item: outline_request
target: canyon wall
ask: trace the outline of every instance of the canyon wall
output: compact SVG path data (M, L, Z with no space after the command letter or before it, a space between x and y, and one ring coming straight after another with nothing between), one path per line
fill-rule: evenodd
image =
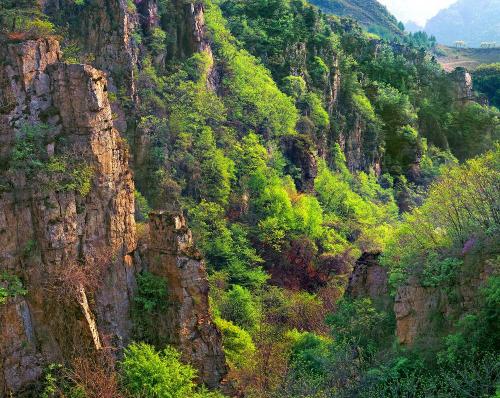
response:
M137 253L134 213L134 182L128 164L128 148L113 124L113 116L108 97L108 86L106 74L88 65L62 63L58 41L51 39L40 39L19 43L11 43L0 50L4 62L0 68L1 117L0 142L0 274L18 277L26 291L8 298L0 307L0 392L22 394L38 382L45 367L51 363L68 363L77 357L91 357L108 347L116 358L133 337L132 309L136 287L136 274L149 266ZM168 340L181 349L185 358L199 369L201 381L212 387L218 386L226 371L219 333L210 319L206 273L199 255L192 258L179 252L175 241L169 239L177 228L170 226L152 230L152 242L163 242L161 247L152 246L152 252L170 253L160 264L152 253L151 269L166 278L173 299L181 303L172 313L162 314L161 319L177 337ZM185 264L189 271L176 273L171 270L172 264ZM187 297L177 295L178 289L186 289ZM190 236L184 224L181 231Z

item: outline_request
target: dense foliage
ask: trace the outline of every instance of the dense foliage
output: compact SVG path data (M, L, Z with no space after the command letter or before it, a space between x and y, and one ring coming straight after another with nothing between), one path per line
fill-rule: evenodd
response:
M180 363L180 354L174 349L168 346L158 353L152 346L141 343L129 345L125 353L121 366L122 384L131 397L143 398L217 398L222 396L218 394L196 389L196 385L193 380L196 376L196 372L191 366Z
M129 98L123 74L111 71L110 100L127 114L126 138L130 146L136 182L136 220L146 222L150 209L172 209L186 213L194 238L206 261L210 282L210 303L214 321L221 332L232 381L250 398L396 397L448 397L493 396L499 375L498 318L499 291L498 266L499 202L499 151L500 117L498 109L456 97L456 82L444 72L426 50L434 46L434 39L423 34L404 36L395 19L378 8L383 21L368 33L352 20L330 16L301 0L207 0L203 2L207 44L211 50L195 51L175 35L183 35L175 2L159 0L158 23L152 28L137 27L130 40L142 57L133 74L137 99ZM129 344L119 368L121 388L131 397L219 397L196 387L196 371L181 361L179 353L155 336L155 316L171 308L166 280L145 271L138 274L132 314L136 343ZM92 170L85 164L58 154L49 158L45 144L47 125L22 125L7 166L13 172L22 172L40 188L77 193L84 197L89 192ZM396 319L392 306L395 295L409 285L430 295L439 292L438 303L449 305L436 311L427 331L412 345L399 345L395 338ZM34 32L24 16L27 11L49 25L36 4L6 2L0 9L5 34L44 36L47 32ZM368 260L384 267L390 282L375 296L350 290L349 277ZM476 88L495 103L498 92L496 64L477 69ZM85 43L63 41L66 62L92 61L92 53L83 57ZM0 277L0 300L26 293L18 280ZM94 3L76 0L72 6L87 11ZM136 14L138 2L128 2L127 12ZM460 287L471 285L473 291L467 298ZM58 25L61 15L51 18Z
M486 96L490 102L490 104L500 109L500 63L496 63L492 64L483 65L479 66L474 72L473 76L474 80L474 85L475 89Z

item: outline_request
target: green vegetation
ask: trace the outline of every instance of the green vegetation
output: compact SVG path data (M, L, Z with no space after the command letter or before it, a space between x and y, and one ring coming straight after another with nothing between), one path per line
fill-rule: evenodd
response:
M435 245L424 252L418 248L419 237L413 237L420 225L408 224L413 219L440 224L439 181L453 181L468 168L457 163L486 152L498 138L498 115L494 109L475 104L461 106L454 101L451 80L424 50L434 48L434 38L421 34L402 37L396 20L388 31L372 26L385 40L369 35L354 23L326 16L304 2L288 0L260 1L221 0L205 2L205 18L214 58L203 52L158 65L153 57L145 59L137 81L140 98L138 130L152 143L137 173L139 217L143 217L147 209L174 205L185 210L195 239L206 260L211 284L210 302L235 382L251 397L298 397L389 396L399 389L410 394L412 387L447 395L458 381L457 365L438 361L438 352L446 352L446 332L437 333L435 346L421 354L394 344L395 316L382 299L345 297L348 276L360 256L382 254L382 262L389 268L392 292L414 276L424 288L441 288L452 296L458 279L469 263L451 247ZM173 29L164 19L160 25L162 32L139 35L154 56L167 52ZM348 138L360 128L359 151L363 164L379 163L382 173L356 163L342 139ZM308 149L321 155L316 158L317 173L312 177L308 189L301 189L307 165L303 160ZM446 206L463 206L472 195L456 203L460 195L450 194ZM478 364L494 349L476 349ZM466 240L479 229L461 226ZM291 155L285 148L289 139L298 144ZM336 72L341 75L341 86L333 87ZM472 372L483 375L488 369L479 365ZM433 224L432 233L440 233L445 226ZM172 12L168 4L161 7L164 16ZM487 161L483 170L493 170L492 161ZM332 106L331 92L335 87L337 98ZM488 390L495 383L483 377ZM443 322L453 331L453 325L454 319ZM436 384L433 371L444 379ZM466 191L482 190L477 186L470 186ZM405 228L414 235L404 236ZM151 342L145 334L140 339Z
M47 142L50 131L49 126L41 123L37 124L25 124L21 127L17 136L11 157L10 165L14 169L24 172L30 180L39 184L39 188L50 191L74 191L83 197L88 195L92 187L92 179L94 172L91 166L89 165L78 156L55 155L49 156L47 152Z
M71 398L86 398L87 396L85 391L82 387L75 384L66 373L69 371L60 364L53 364L48 365L44 372L43 381L43 387L40 396L42 398L51 398L61 396L65 396Z
M134 323L134 332L137 339L159 345L163 342L157 342L155 330L155 315L167 310L168 302L168 293L166 281L162 278L148 272L144 271L137 276L137 291L134 297L134 305L132 309L132 319Z
M42 12L39 3L33 0L23 0L19 1L5 0L0 5L0 32L12 40L23 40L43 37L47 37L55 33L54 26Z
M321 8L324 12L344 17L350 17L358 21L371 32L380 36L390 38L401 35L404 28L388 10L382 5L376 1L372 0L365 1L361 0L312 0L311 3Z
M475 89L486 96L490 102L491 105L495 106L500 109L500 63L496 63L494 64L482 65L475 70L473 74L474 81L474 85Z
M109 70L115 88L109 99L125 111L135 182L135 216L143 239L149 211L159 209L183 211L206 263L210 284L210 305L215 323L221 332L232 381L250 398L434 397L493 396L498 379L498 274L500 113L497 108L457 99L455 82L427 52L435 47L435 39L423 33L404 35L402 26L381 6L371 1L314 1L325 10L359 17L369 32L352 20L329 15L301 0L204 0L206 39L212 51L196 51L178 7L183 2L159 1L158 20L150 27L132 0L121 4L140 19L129 44L140 48L141 60L130 75L138 98L131 97L122 71ZM180 354L158 335L157 315L176 311L164 278L145 271L138 274L132 309L133 339L117 369L126 397L220 397L195 386L196 371L180 360ZM21 125L6 168L9 173L24 173L33 189L90 195L93 169L78 157L69 158L67 145L44 123ZM409 285L437 303L421 322L429 326L407 346L396 342L395 296ZM498 67L492 65L479 68L474 76L477 89L495 105ZM88 43L78 38L79 31L65 41L65 59L72 63L83 59ZM0 280L0 300L26 292L16 281ZM47 396L68 388L48 371L46 379ZM71 9L81 13L91 2L75 1ZM36 246L30 241L22 254L29 259ZM352 286L354 269L360 286ZM71 30L72 19L63 28Z
M0 275L0 305L5 304L9 298L13 298L19 296L23 296L27 294L27 290L23 286L22 281L15 275L6 272L2 272Z
M482 157L467 161L464 165L447 169L437 181L430 187L429 194L423 205L404 217L404 221L397 230L394 239L384 254L384 263L391 268L391 279L396 282L413 274L421 277L424 285L434 286L452 282L462 264L459 258L467 245L476 245L483 241L489 241L497 234L500 221L498 212L499 198L498 186L499 160L500 150L492 151ZM451 213L448 209L455 209Z
M255 352L255 347L250 334L230 321L220 318L216 318L215 323L221 332L223 337L224 351L229 365L233 368L238 369L243 367L248 364Z
M194 380L196 376L196 372L191 366L182 364L180 360L180 354L173 348L168 346L158 353L153 347L143 343L135 343L128 346L125 352L124 358L121 364L121 370L122 384L131 397L178 398L217 398L222 397L220 394L197 389Z

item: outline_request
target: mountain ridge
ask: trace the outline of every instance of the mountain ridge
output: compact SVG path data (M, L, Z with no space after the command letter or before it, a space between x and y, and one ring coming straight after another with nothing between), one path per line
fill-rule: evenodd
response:
M391 14L387 8L376 0L309 0L311 4L315 5L325 12L344 17L350 17L356 20L371 32L378 34L402 34L402 28L397 19Z
M425 27L426 32L435 36L440 44L453 45L457 41L464 41L468 47L480 47L483 42L500 42L500 0L459 0L448 8L442 10L435 16L428 21Z

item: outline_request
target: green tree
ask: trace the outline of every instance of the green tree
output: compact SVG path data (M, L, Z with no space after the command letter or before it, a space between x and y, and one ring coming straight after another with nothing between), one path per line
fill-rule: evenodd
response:
M255 346L249 333L230 321L216 317L214 321L217 326L222 333L224 350L225 354L230 366L234 368L243 368L251 363L255 350Z
M231 189L231 182L234 177L234 162L225 156L223 151L217 148L213 134L209 127L205 127L195 143L194 153L200 164L201 174L199 190L200 197L205 200L225 205L228 200Z
M491 105L495 106L500 109L500 63L493 63L495 64L481 65L474 71L473 75L474 85L475 89L487 96L489 100Z
M152 347L144 343L133 343L125 349L124 357L120 364L122 383L127 392L133 397L142 398L150 397L153 398L221 398L221 394L204 392L203 390L197 390L194 380L196 377L196 372L191 366L181 363L180 358L180 354L173 348L168 346L163 350L159 352Z
M259 316L258 310L251 293L248 289L238 285L234 285L224 296L219 306L219 308L222 318L230 321L244 329L250 331L255 327Z

